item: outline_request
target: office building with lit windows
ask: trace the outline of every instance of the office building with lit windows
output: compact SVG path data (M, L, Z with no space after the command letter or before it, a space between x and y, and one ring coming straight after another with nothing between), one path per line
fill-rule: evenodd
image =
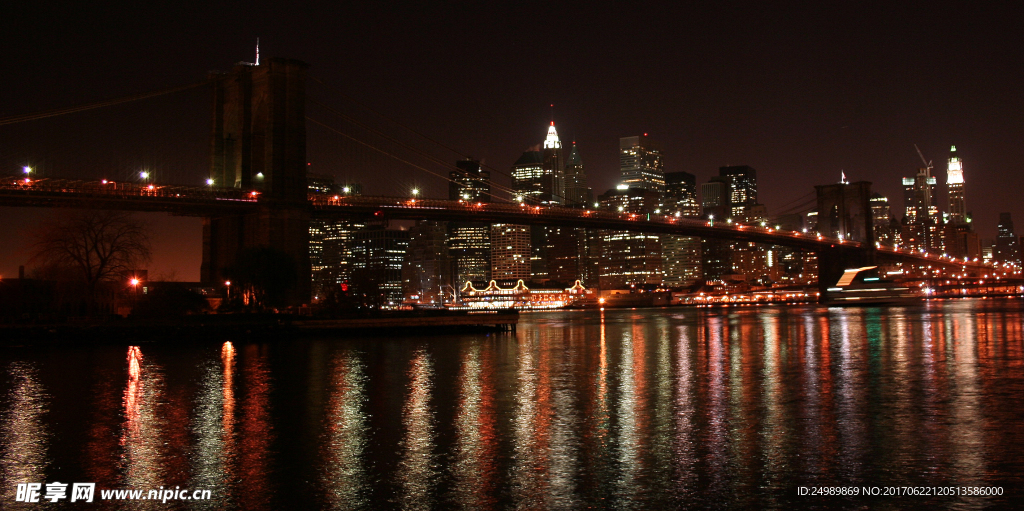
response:
M531 252L530 241L530 227L525 225L507 224L491 224L490 244L491 250L491 278L501 280L529 280L531 271L530 256ZM459 286L465 285L465 281L460 281Z
M624 231L603 230L601 236L601 266L599 278L599 287L604 290L649 285L661 285L663 280L662 251L660 239L658 234ZM652 189L630 188L621 185L600 196L598 200L601 209L629 216L645 217L660 208L661 194Z
M958 224L968 223L969 219L967 214L964 187L965 182L964 177L962 161L956 154L956 146L951 146L951 155L948 161L947 176L947 185L949 196L949 218L951 223Z
M648 137L646 133L642 135L620 138L619 150L620 168L622 178L621 183L631 188L663 192L665 187L664 165L662 151L660 145Z
M479 160L466 159L456 162L456 169L449 173L449 200L462 200L470 202L491 202L491 188L490 171L482 170Z
M664 276L663 283L668 287L688 287L702 280L701 250L701 240L697 237L670 235L661 235L661 242ZM662 202L662 213L681 217L698 218L700 214L700 206L697 196L695 175L685 172L665 173L666 189Z

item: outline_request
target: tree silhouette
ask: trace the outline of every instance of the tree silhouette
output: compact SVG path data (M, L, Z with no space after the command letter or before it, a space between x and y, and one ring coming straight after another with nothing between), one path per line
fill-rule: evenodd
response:
M60 210L48 221L42 223L36 234L31 261L45 268L44 273L53 275L85 285L86 297L90 312L94 313L99 289L103 284L123 281L130 272L138 269L151 260L151 246L145 223L126 212L89 209L74 210Z

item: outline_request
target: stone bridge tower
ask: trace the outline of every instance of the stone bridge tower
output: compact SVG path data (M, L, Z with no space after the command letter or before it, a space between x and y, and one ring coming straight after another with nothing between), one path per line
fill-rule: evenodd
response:
M306 166L305 93L306 63L289 59L271 59L260 65L239 63L231 72L212 74L214 96L211 141L211 159L210 176L215 187L233 187L260 192L259 206L254 213L204 218L202 282L216 286L223 285L225 269L235 264L240 253L247 248L266 246L285 251L294 261L298 284L288 297L289 304L309 303L310 293L309 225L310 212L307 200Z
M860 181L851 183L844 182L835 184L814 186L817 192L818 223L816 230L824 236L841 237L846 240L860 242L862 248L857 249L844 247L840 245L819 252L819 287L825 297L825 289L834 285L843 273L844 269L875 264L875 239L873 231L873 220L870 202L870 182Z

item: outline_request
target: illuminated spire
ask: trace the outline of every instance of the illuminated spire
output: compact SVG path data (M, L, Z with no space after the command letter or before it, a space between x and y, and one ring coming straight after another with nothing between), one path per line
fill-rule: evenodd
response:
M963 184L964 182L962 162L956 155L956 150L955 146L951 146L951 156L948 161L947 174L947 184Z
M561 143L559 139L554 125L554 121L551 121L548 131L546 139L544 142L543 146L545 149L554 148L562 148Z
M258 66L259 64L259 38L257 38L256 47L256 54L255 65Z

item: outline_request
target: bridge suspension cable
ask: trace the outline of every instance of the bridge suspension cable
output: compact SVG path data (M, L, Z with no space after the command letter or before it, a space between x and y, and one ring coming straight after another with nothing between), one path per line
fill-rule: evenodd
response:
M385 120L422 138L440 147L464 158L469 158L467 154L429 136L363 103L344 92L337 86L324 81L314 76L310 76L312 80L328 88L341 97ZM350 122L401 145L448 168L458 170L456 167L433 156L429 156L424 153L383 134L338 111L312 99L307 99L312 103L324 108ZM494 167L485 163L480 163L481 167L501 176L512 179L511 175L507 172ZM491 186L509 194L511 200L517 193L513 188L497 184L492 179ZM450 183L455 181L446 178ZM381 150L389 156L394 156ZM462 183L455 182L462 187ZM564 200L566 197L558 197Z
M117 98L75 106L33 113L16 115L0 118L0 126L69 114L146 99L159 96L187 90L209 84L210 80L203 81L181 86L174 87Z
M461 184L445 175L438 173L401 157L367 142L358 139L334 127L306 115L306 119L309 121L368 148L388 156L417 169L421 170L427 173L453 183ZM499 185L498 188L505 188ZM506 188L504 191L510 190Z
M313 99L308 99L308 101L336 115L346 121L413 152L422 157L447 169L454 170L460 170L450 163L413 146L388 135L339 111ZM376 150L414 167L444 179L459 186L464 186L463 184L446 176L442 176L410 162L371 144L362 142L351 136L329 127L325 123L306 117L311 121L322 126L345 136L351 140ZM491 182L491 186L511 195L514 195L514 189Z

